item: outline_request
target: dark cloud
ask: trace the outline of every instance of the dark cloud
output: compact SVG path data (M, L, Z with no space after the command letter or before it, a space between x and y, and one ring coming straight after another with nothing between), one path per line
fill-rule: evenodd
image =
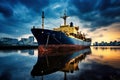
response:
M13 15L13 11L10 7L9 5L0 4L0 13L2 13L4 17L9 17Z
M49 5L49 0L34 0L36 1L32 0L1 0L0 5L0 12L4 14L2 15L9 16L13 13L15 7L19 4L21 4L22 7L22 5L25 6L30 10L32 10L37 13L40 13L43 8Z
M49 0L34 0L36 1L32 0L1 0L0 3L0 14L4 15L3 16L3 19L1 15L0 16L0 33L11 34L9 35L19 36L24 34L28 34L31 33L30 30L31 27L33 26L32 23L34 24L33 22L39 19L36 18L41 15L41 12L43 8L49 5ZM27 32L26 30L27 28Z
M95 6L94 3L96 3L96 0L90 1L90 0L77 0L76 2L75 0L71 0L71 5L74 5L77 8L78 12L80 12L80 13L88 13L88 12L91 12L94 9L94 6ZM95 2L93 3L93 2Z
M74 8L69 7L71 8L69 8L69 13L74 16L78 16L80 19L81 21L82 19L82 23L86 25L83 26L87 27L91 27L92 30L94 30L100 27L107 26L111 24L116 22L120 22L120 0L81 0L77 1L73 0L70 0L69 3L71 6L72 4ZM92 23L90 24L92 25L87 25L86 22Z
M119 7L113 8L109 8L101 12L101 15L105 17L112 18L116 18L114 17L120 16L120 5Z
M40 13L42 9L43 7L44 9L44 7L49 5L49 0L34 0L36 1L32 0L20 0L21 3L25 5L28 9L31 9L36 12Z

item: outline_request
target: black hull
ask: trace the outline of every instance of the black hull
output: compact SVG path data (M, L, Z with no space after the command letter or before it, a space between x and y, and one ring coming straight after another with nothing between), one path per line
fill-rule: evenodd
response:
M84 41L80 39L73 38L66 36L63 32L50 30L44 29L40 29L34 28L30 30L32 31L32 32L35 37L36 38L39 45L47 45L45 44L52 45L58 45L62 44L75 45L86 46L90 46L91 44L90 40L88 43L88 41Z

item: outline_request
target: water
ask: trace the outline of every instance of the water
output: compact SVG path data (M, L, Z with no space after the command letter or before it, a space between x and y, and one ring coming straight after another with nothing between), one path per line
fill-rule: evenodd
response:
M90 48L78 51L77 52L75 51L63 52L65 51L57 52L52 52L42 53L37 50L38 49L24 50L0 50L0 80L120 80L120 47L92 47Z

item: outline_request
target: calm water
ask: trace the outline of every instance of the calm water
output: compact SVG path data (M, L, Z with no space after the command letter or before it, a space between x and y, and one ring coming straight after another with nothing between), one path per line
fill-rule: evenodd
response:
M63 52L65 51L48 53L42 53L37 50L0 50L0 80L120 80L120 47L93 47L86 49L75 52L76 51Z

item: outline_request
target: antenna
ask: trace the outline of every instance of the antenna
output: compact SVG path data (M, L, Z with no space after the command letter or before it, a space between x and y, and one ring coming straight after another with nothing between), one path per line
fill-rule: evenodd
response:
M44 11L42 11L42 29L44 29L44 20L45 16L44 15Z
M61 18L65 19L64 20L64 25L66 25L66 20L68 16L67 17L66 11L65 9L64 14Z

